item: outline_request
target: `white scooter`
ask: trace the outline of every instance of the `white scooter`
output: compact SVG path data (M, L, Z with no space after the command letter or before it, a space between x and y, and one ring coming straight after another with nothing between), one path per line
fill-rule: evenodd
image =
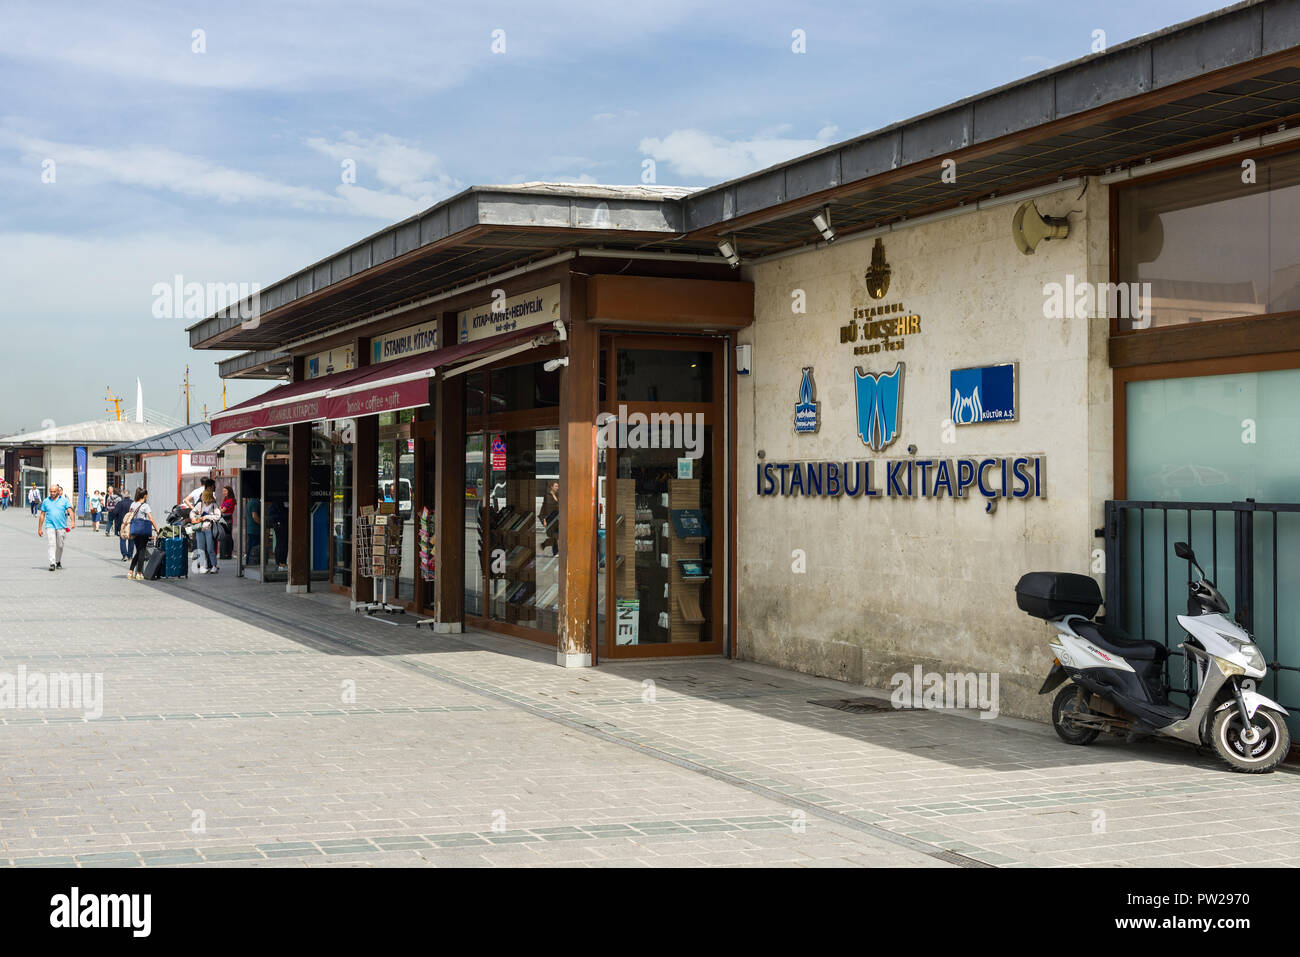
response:
M1046 694L1069 680L1053 700L1052 719L1057 734L1068 744L1087 745L1103 732L1126 736L1130 742L1152 735L1162 735L1210 747L1234 770L1251 773L1270 772L1287 757L1291 745L1284 707L1255 691L1255 682L1268 674L1265 659L1249 634L1227 616L1231 609L1201 568L1187 543L1175 543L1175 555L1190 562L1198 576L1189 583L1188 614L1176 616L1189 638L1179 646L1194 672L1194 696L1189 709L1170 702L1165 670L1169 649L1157 642L1132 638L1118 629L1092 620L1103 601L1099 587L1091 576L1037 571L1023 576L1016 587L1019 608L1034 616L1051 622L1058 632L1053 666L1039 693Z

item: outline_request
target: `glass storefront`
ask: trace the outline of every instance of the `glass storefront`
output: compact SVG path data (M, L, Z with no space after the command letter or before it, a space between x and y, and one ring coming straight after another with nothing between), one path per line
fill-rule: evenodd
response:
M1151 327L1161 327L1221 319L1300 310L1300 175L1300 155L1259 159L1253 182L1244 183L1239 164L1129 187L1119 190L1116 228L1119 258L1119 281L1151 283ZM1145 327L1122 319L1120 331Z
M560 577L560 510L559 433L558 427L559 372L546 372L542 363L526 363L467 376L465 605L467 614L529 634L543 633L548 637L558 632Z

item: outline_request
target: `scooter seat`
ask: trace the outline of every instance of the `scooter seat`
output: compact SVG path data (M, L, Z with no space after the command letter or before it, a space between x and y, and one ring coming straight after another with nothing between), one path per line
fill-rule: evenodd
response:
M1099 622L1074 620L1071 624L1075 632L1093 642L1103 650L1116 654L1130 660L1145 661L1162 661L1168 657L1170 651L1163 645L1154 641L1132 638L1120 629Z

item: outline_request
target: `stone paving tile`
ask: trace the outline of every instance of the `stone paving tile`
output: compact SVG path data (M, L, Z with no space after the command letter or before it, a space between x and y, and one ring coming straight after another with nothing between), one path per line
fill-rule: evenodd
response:
M852 714L811 703L870 692L757 666L717 659L620 663L578 672L554 668L552 650L530 642L485 635L435 636L399 619L396 627L352 615L333 595L294 596L229 575L144 584L125 582L113 541L72 535L65 571L51 581L26 520L12 511L0 517L0 574L15 587L0 595L0 670L83 672L103 676L102 718L51 709L0 711L7 746L0 755L0 858L18 867L56 860L91 867L116 862L168 866L356 866L647 865L952 866L930 856L943 847L995 866L1141 863L1155 854L1198 867L1235 860L1241 840L1188 847L1187 836L1246 807L1273 825L1260 856L1283 863L1300 861L1300 815L1293 798L1294 770L1257 778L1234 775L1185 748L1163 744L1067 748L1045 727L927 712ZM62 599L54 616L26 599L54 581Z

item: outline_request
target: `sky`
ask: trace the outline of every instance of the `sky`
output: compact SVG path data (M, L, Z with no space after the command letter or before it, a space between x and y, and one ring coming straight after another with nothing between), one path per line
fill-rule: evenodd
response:
M1110 46L1209 12L1223 5L1195 0L1112 0L1070 5L1025 1L816 3L571 0L567 2L279 2L237 3L131 2L40 3L6 0L0 23L0 412L0 433L111 417L104 395L110 390L134 409L137 376L159 424L185 420L184 378L190 366L192 419L223 407L216 362L234 353L189 350L185 327L197 320L167 309L160 283L270 283L471 186L532 181L638 183L649 157L659 185L708 186L841 141L1092 53L1098 30ZM235 381L226 390L231 405L264 390L268 383Z

